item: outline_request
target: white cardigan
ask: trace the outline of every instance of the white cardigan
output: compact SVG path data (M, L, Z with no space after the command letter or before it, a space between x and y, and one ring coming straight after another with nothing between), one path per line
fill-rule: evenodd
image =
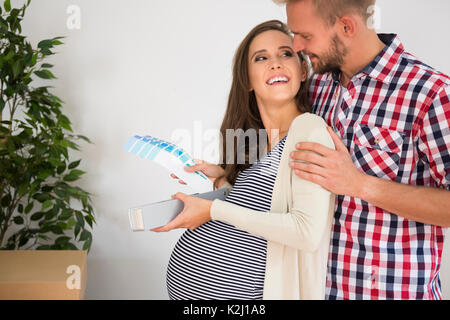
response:
M253 234L264 237L268 241L267 246L266 269L263 298L272 300L285 299L306 299L320 300L325 298L326 274L332 222L335 204L335 195L318 185L298 177L289 166L290 153L296 149L295 145L299 142L317 142L334 149L334 143L326 129L327 125L322 118L310 113L304 113L294 119L288 132L281 158L273 190L270 212L266 213L249 209L217 199L213 201L210 212L212 219L228 222L238 228ZM231 189L231 185L227 183L224 187Z

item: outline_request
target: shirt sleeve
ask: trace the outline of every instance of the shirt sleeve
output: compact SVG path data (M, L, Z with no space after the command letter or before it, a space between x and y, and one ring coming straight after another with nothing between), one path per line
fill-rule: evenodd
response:
M302 250L312 252L318 249L324 234L330 227L329 222L334 210L334 195L319 185L300 178L288 167L292 188L292 195L293 203L290 212L286 213L263 212L249 209L224 201L216 199L212 202L211 213L212 219L225 221L244 231L263 237L267 240L275 242ZM286 145L288 154L295 149L295 143L303 141L318 142L334 150L334 144L324 122L320 122L320 127L314 126L310 131L306 140L294 130L294 143L290 147Z
M448 85L440 90L430 107L423 120L418 143L419 152L426 155L426 160L428 161L431 176L435 182L436 187L450 190L450 107L450 86Z

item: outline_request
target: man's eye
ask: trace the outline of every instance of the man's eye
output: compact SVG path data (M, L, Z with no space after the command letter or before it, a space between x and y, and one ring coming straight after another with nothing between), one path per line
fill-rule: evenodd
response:
M285 51L283 54L283 56L292 57L293 55L291 51Z
M302 35L302 38L305 40L310 40L310 37L306 35Z

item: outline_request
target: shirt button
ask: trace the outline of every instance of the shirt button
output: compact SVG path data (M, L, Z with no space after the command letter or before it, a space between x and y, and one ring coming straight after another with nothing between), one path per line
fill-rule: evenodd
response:
M374 142L376 143L374 144L379 144L380 140L376 138Z

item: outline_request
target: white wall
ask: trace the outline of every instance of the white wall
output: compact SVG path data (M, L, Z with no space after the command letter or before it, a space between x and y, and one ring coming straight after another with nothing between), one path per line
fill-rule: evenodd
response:
M82 153L73 155L83 159L82 166L88 173L83 180L81 186L94 194L93 200L98 222L95 228L93 246L88 258L87 299L166 299L165 270L171 251L182 231L174 231L168 234L130 233L127 217L127 207L166 199L178 191L189 192L189 190L170 179L167 173L154 164L131 155L121 149L122 144L134 134L147 134L169 138L176 129L193 130L194 121L200 121L203 130L218 129L224 112L231 76L231 62L234 51L245 34L258 23L273 18L285 20L284 8L273 4L271 0L197 0L191 1L179 0L165 1L143 0L34 0L24 22L24 30L35 45L41 39L65 35L65 45L59 48L59 54L51 59L56 66L55 72L59 79L53 83L55 93L66 101L65 110L72 121L75 132L86 135L94 141L94 145L83 145ZM437 69L450 75L449 44L448 39L450 2L446 0L416 1L405 0L379 0L382 17L381 31L398 33L407 49ZM81 30L69 30L65 24L69 16L66 12L69 5L77 5L81 10ZM442 261L442 277L444 296L450 299L450 255L445 251ZM447 251L450 245L448 238L445 247Z

